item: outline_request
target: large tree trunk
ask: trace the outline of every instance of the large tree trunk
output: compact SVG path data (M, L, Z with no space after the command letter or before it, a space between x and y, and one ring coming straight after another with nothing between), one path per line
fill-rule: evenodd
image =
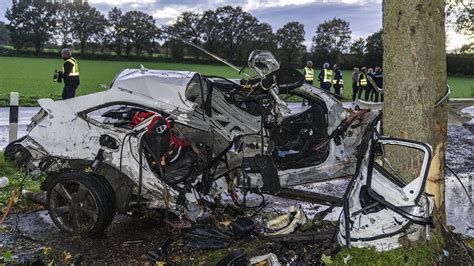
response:
M445 4L443 0L401 0L397 1L385 0L383 6L384 78L385 101L384 106L384 131L386 135L429 143L433 149L433 156L425 189L427 193L434 195L437 223L445 223L444 198L444 174L447 121L447 106L435 107L435 102L445 94L446 90L445 22ZM415 169L420 169L421 159L413 154L399 154L392 150L388 155L392 162L408 172Z

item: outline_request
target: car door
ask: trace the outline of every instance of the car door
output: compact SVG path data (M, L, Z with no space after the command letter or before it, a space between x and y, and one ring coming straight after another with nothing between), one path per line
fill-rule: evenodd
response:
M357 246L375 246L382 249L399 247L398 238L403 235L419 232L413 229L418 225L429 225L431 221L432 202L424 192L424 190L432 155L431 147L427 144L415 141L393 138L380 135L376 127L372 127L366 134L360 150L356 172L349 185L344 198L343 218L340 223L339 241L343 244L348 246L352 243ZM409 171L414 174L412 178L407 178L407 173L396 167L389 159L389 149L398 153L420 158L417 171ZM408 157L403 157L407 160L414 158ZM385 241L379 241L382 237Z

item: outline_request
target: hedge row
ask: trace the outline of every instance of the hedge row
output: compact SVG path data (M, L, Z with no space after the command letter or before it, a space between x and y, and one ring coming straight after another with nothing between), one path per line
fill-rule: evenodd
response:
M140 57L132 55L127 57L122 56L122 57L110 54L76 54L78 58L85 59L99 60L116 61L158 61L163 62L186 63L213 64L219 64L216 60L204 59L197 60L192 58L179 59L170 58L165 56L161 57L141 56ZM474 54L447 54L447 73L453 75L474 75ZM344 69L351 69L354 67L368 66L366 67L374 67L377 65L372 65L364 56L349 54L342 54L337 63ZM33 51L18 51L0 46L0 56L36 57L35 56ZM37 57L44 58L59 58L59 52L43 52ZM245 65L247 62L232 62L238 65ZM320 68L321 66L316 61L315 68ZM304 65L304 61L301 66L294 66L300 68ZM374 63L376 64L381 66L381 64Z

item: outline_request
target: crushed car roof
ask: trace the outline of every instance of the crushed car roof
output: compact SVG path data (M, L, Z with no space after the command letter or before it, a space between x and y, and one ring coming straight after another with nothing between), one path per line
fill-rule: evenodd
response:
M188 85L194 76L199 73L193 72L182 71L152 70L143 68L141 69L125 69L120 72L114 80L109 90L117 89L159 101L178 107L185 109L188 109L195 104L185 99L185 92Z

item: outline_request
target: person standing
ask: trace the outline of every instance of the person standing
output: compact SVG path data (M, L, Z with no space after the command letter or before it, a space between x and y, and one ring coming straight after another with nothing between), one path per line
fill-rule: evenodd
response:
M359 74L359 68L355 67L354 68L352 74L352 103L355 104L355 100L357 96L359 88L358 76Z
M314 76L313 63L312 61L307 61L306 67L304 69L305 83L312 85L313 85Z
M75 97L76 91L80 83L79 76L79 68L77 60L74 58L72 56L71 50L67 48L61 50L61 55L64 60L62 73L61 78L64 82L64 86L62 94L62 100L70 99Z
M343 79L342 72L338 64L334 64L333 68L334 70L334 74L333 85L336 96L337 95L341 96L341 90L343 87Z
M323 68L320 72L318 76L318 80L320 81L320 85L321 89L328 91L330 90L332 78L332 70L329 69L329 63L324 63Z
M311 61L307 61L306 67L304 69L305 83L310 84L311 86L313 85L314 77L313 62ZM302 105L305 106L306 106L306 102L304 97L302 100Z
M371 100L369 101L373 101L372 95L375 90L373 79L373 68L368 68L366 76L368 82L367 83L367 90L365 96L366 101Z
M358 82L359 86L358 93L358 99L361 99L362 95L362 92L365 92L365 96L364 98L366 102L368 99L368 95L367 88L368 90L367 84L366 67L362 67L358 75Z
M383 102L383 74L381 68L382 67L377 66L375 69L374 77L373 78L375 83L380 90L382 90L381 94L380 92L381 102ZM378 102L379 98L379 93L376 89L374 92L374 101L377 102Z

